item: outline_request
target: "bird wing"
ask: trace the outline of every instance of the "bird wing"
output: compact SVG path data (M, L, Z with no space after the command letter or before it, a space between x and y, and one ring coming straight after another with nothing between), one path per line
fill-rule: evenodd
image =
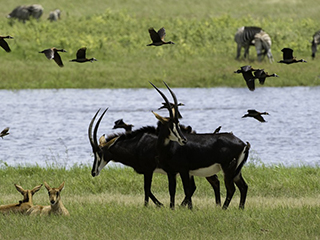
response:
M0 135L4 135L9 131L9 127L4 128L1 132Z
M158 34L154 29L155 28L149 28L149 31L148 29L150 36L151 40L154 42L160 42L161 40L160 36Z
M42 51L39 53L44 53L46 57L50 60L54 58L54 51L51 49L47 49Z
M254 117L254 118L261 122L265 122L265 120L261 115L257 115L255 116Z
M11 50L9 46L5 40L1 38L0 39L0 45L6 52L10 52Z
M249 65L245 65L247 66L242 66L241 69L244 73L245 72L251 71L252 67Z
M164 40L166 33L164 28L162 28L158 30L158 34L161 40L164 41Z
M82 47L84 48L81 48L77 51L76 56L77 59L85 59L86 57L86 47Z
M254 109L250 109L246 111L250 114L259 114L259 112Z
M293 50L289 48L284 48L281 50L283 53L283 58L284 60L289 59L293 59Z
M63 67L64 66L60 56L58 53L58 52L55 51L54 53L54 57L53 58L56 63L61 67Z

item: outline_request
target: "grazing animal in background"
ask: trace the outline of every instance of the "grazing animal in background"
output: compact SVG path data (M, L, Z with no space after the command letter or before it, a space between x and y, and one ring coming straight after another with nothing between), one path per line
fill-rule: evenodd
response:
M174 204L176 180L175 176L179 172L182 181L189 209L192 208L190 180L190 176L199 176L204 177L211 176L222 170L224 174L224 179L227 192L226 200L223 205L223 209L227 209L234 194L235 190L235 183L240 191L240 201L239 208L242 209L244 208L248 187L241 174L241 170L248 157L250 146L249 142L246 144L236 137L231 133L203 134L182 134L179 130L179 121L176 115L178 102L176 96L166 83L164 83L174 99L174 104L175 112L168 108L170 118L165 118L155 113L154 114L158 120L158 133L157 148L159 156L159 164L168 174L170 198L170 204ZM155 86L151 83L168 105L169 102L165 95Z
M88 59L87 57L86 59L86 49L88 48L84 47L82 48L81 48L77 51L76 55L76 59L73 59L69 61L72 62L76 62L80 63L89 62L89 60L92 64L93 61L97 61L97 59L93 58Z
M320 42L320 30L316 32L313 36L311 50L312 48L312 57L314 60L315 56L315 55L317 51L317 46Z
M30 19L30 17L33 17L35 19L39 19L42 15L43 11L43 7L41 5L37 4L32 4L34 5L24 5L18 6L9 14L8 14L7 18L14 18L25 23L25 21Z
M302 59L298 60L294 57L293 56L293 50L290 48L284 48L281 50L283 53L283 59L278 62L279 63L289 64L301 62L307 62L306 60Z
M114 126L113 129L122 128L124 128L126 132L127 133L131 133L132 131L132 127L135 126L131 124L127 124L122 120L124 119L120 119L114 122Z
M268 58L270 63L272 63L274 60L271 52L271 48L272 42L270 37L266 32L262 31L254 35L254 46L255 46L258 58L258 61L262 61L266 54Z
M52 48L46 49L38 53L44 53L46 57L50 60L52 59L57 63L59 67L63 67L64 66L61 58L58 52L66 52L66 50L62 49L58 49L54 47Z
M20 202L15 204L1 205L0 208L0 213L6 214L9 213L18 213L23 214L27 212L27 210L34 206L33 203L33 199L32 199L34 194L39 191L42 186L42 184L35 187L31 190L24 190L20 185L14 184L16 188L23 196L23 200L19 201Z
M247 110L248 113L241 117L243 118L248 117L252 117L256 119L261 122L266 122L264 118L263 119L262 115L269 115L269 113L265 112L259 112L253 109L249 109L251 110Z
M7 127L3 129L0 133L0 137L2 138L7 135L9 135L9 127Z
M48 20L52 21L50 22L57 21L60 19L61 11L58 9L55 10L50 12L47 20Z
M257 78L259 81L259 83L263 85L265 81L266 78L269 77L279 77L278 75L274 73L272 74L268 74L268 72L265 72L264 69L258 69L254 71L254 75L256 79Z
M246 82L247 86L250 89L248 90L254 91L255 89L255 83L254 81L255 77L254 77L252 72L255 71L260 70L258 69L254 69L249 65L245 65L247 66L243 66L238 70L234 71L234 73L242 73L242 75Z
M11 50L8 44L4 39L13 39L13 37L9 36L0 36L0 46L7 52L11 52Z
M171 41L165 42L164 40L166 33L164 28L159 29L159 31L157 32L153 29L155 28L149 28L149 32L152 43L147 45L148 46L160 46L166 44L175 44Z
M119 162L134 169L139 174L144 174L145 206L148 206L149 196L156 206L162 206L163 204L155 197L151 191L151 186L153 174L154 172L165 173L165 171L158 167L158 162L156 146L157 142L157 129L151 126L143 127L130 133L123 133L109 136L106 138L104 134L100 137L98 145L97 138L97 132L101 121L107 109L106 109L99 118L92 133L93 124L100 110L97 111L97 112L91 121L88 130L88 134L94 157L94 161L91 173L94 178L99 175L101 170L111 161ZM214 190L216 199L216 204L220 205L221 201L220 196L220 184L217 176L211 176L206 178ZM190 191L192 195L196 189L193 176L190 180L191 187ZM180 205L187 205L186 197Z
M27 212L28 215L51 215L51 214L55 215L59 215L68 216L70 215L68 211L63 204L61 198L61 192L64 187L64 182L57 188L51 188L45 181L44 184L48 192L50 205L49 206L45 206L37 205L30 208Z

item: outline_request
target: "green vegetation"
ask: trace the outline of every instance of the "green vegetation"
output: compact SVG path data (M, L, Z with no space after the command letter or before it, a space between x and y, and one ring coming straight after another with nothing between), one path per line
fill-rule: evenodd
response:
M243 168L243 174L249 186L248 196L245 211L238 210L239 198L238 189L229 209L225 211L220 208L214 206L214 195L210 186L204 178L196 178L197 189L194 196L194 210L190 211L177 206L175 211L170 210L166 176L155 173L152 189L155 195L166 205L162 208L156 208L152 201L146 209L143 205L143 177L128 168L116 168L104 169L98 177L92 178L90 174L91 167L74 167L68 170L62 168L52 167L43 168L37 167L0 167L0 204L7 204L16 202L21 199L21 195L16 190L12 184L17 183L26 188L31 188L46 181L53 186L58 186L62 181L66 182L62 195L62 201L71 214L70 218L53 216L45 217L32 217L16 215L0 215L0 239L7 239L136 239L316 239L320 237L320 231L318 226L320 214L320 205L319 201L320 191L320 172L318 168L303 167L299 168L287 168L280 166L266 167L249 164ZM44 186L33 198L35 204L48 205L48 197ZM179 179L176 200L179 205L184 196L181 183ZM218 175L221 182L222 199L224 200L225 192L222 175Z
M40 22L30 21L25 24L16 21L11 24L5 17L21 1L13 0L0 9L0 23L1 35L10 35L15 38L8 41L13 51L9 54L0 49L1 80L0 89L43 88L127 88L150 87L148 81L158 82L164 80L174 87L213 87L218 86L245 87L242 77L232 72L241 66L248 64L265 69L269 72L276 72L280 78L267 80L265 86L283 86L320 85L318 62L320 55L312 62L311 57L310 41L314 32L319 29L318 20L319 4L315 4L314 0L298 1L268 1L262 2L251 0L245 2L228 0L223 2L206 0L198 2L188 1L114 1L110 2L81 0L77 1L47 1L41 2L45 10ZM256 61L255 49L251 48L250 60L235 61L236 45L233 38L237 28L244 25L253 25L260 26L272 37L273 43L272 50L276 63L270 64L266 59L260 63ZM166 39L174 41L175 45L156 47L145 47L150 41L147 29L151 27L158 29L163 26L167 29ZM60 53L66 67L60 68L52 61L48 61L43 54L37 52L53 46L66 49L68 53ZM293 47L295 56L306 59L308 63L285 66L276 62L282 58L281 51L283 47ZM88 57L96 57L99 62L81 64L68 62L75 57L77 49L84 46L88 48L87 53ZM62 10L62 21L51 23L46 20L48 13L58 7Z

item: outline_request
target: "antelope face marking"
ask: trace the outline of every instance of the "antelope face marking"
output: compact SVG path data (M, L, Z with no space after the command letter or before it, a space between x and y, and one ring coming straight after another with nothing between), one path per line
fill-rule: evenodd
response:
M101 170L105 167L108 162L104 160L102 152L95 152L94 155L94 161L91 173L92 177L98 176L99 175Z
M175 123L172 126L172 128L169 128L170 132L169 136L169 140L174 141L180 143L178 144L182 146L185 145L187 142L187 140L184 135L183 135L179 126L179 124Z

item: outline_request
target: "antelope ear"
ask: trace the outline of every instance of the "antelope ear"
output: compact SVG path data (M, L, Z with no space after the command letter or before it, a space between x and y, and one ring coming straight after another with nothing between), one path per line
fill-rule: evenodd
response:
M64 182L59 186L58 190L59 188L59 192L60 190L61 192L64 187L65 182Z
M20 185L14 184L17 190L22 194L24 194L25 191Z
M44 181L44 184L47 190L49 191L51 188L48 184L48 183Z
M42 184L40 185L39 185L35 187L31 190L32 195L40 190L43 184Z
M163 124L167 123L168 121L168 119L163 117L156 113L152 111L152 112L159 121Z

